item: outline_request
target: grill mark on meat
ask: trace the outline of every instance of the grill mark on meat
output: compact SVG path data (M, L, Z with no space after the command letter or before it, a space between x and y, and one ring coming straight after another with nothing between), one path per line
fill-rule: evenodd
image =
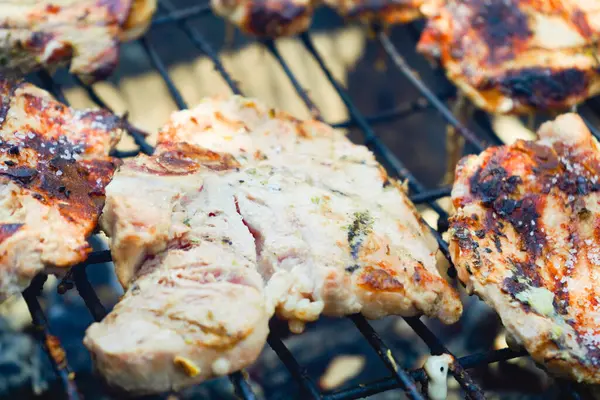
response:
M576 68L554 70L550 68L535 67L537 68L525 68L517 70L511 70L501 77L481 86L482 90L497 86L502 93L525 104L542 110L556 108L572 97L585 95L590 82L589 76L586 72Z
M488 63L493 65L511 59L518 50L533 34L529 27L528 18L518 6L514 0L495 1L479 0L470 0L466 2L473 11L472 19L474 28L479 36L485 38L485 42L489 45L489 54ZM463 40L463 37L459 35L456 40Z
M25 225L21 223L2 223L4 224L0 224L0 243L4 242L6 240L16 233L18 231Z

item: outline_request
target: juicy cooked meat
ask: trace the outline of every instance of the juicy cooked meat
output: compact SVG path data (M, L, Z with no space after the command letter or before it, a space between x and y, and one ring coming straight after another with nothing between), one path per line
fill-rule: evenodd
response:
M215 14L225 17L244 32L262 37L292 36L306 31L310 25L315 5L318 1L312 0L211 0L211 4Z
M245 367L257 357L266 340L268 319L275 313L289 320L292 330L301 332L304 322L316 320L320 314L339 316L360 312L372 319L390 314L407 315L427 314L449 324L457 320L463 310L457 294L440 275L436 267L437 244L399 185L390 180L367 148L352 144L346 137L320 122L300 120L237 96L227 100L206 100L193 110L176 113L159 135L156 155L127 161L107 189L102 226L111 239L111 247L118 277L127 290L123 299L105 320L89 328L85 340L98 368L111 383L134 392L159 392L180 387Z
M117 142L122 132L118 118L104 111L73 110L52 99L48 93L29 84L0 79L0 195L0 300L23 290L34 276L45 268L65 268L84 261L91 249L86 240L95 228L104 202L104 189L116 168L116 161L108 156L109 151Z
M70 71L82 78L86 83L107 77L115 69L118 59L118 40L131 40L142 34L149 23L156 6L156 0L0 0L0 72L5 74L10 73L25 74L40 68L53 68L70 63Z
M498 312L508 332L527 349L534 359L555 374L594 384L600 383L600 296L600 201L600 147L579 117L568 113L541 127L538 141L519 141L512 145L490 148L478 156L468 156L458 165L452 197L457 214L452 217L450 250L461 280L469 290L482 298Z
M380 22L386 25L390 25L402 23L408 23L421 17L420 7L426 0L324 0L325 4L337 10L339 14L347 18L354 19L358 19L367 22Z
M422 9L430 19L418 46L420 51L434 58L439 58L449 78L479 106L487 111L497 113L519 113L537 110L566 109L600 92L600 66L598 60L598 35L600 31L600 2L584 0L545 1L523 0L489 1L485 0L436 0Z

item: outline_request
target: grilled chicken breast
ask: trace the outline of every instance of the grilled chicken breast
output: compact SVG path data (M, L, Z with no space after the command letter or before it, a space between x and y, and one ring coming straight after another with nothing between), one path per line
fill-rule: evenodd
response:
M116 161L108 156L109 151L117 142L122 132L118 118L104 111L73 110L52 99L48 93L29 84L0 79L0 177L0 300L23 290L37 273L45 269L69 267L85 260L90 249L86 239L95 228L103 206L105 185L109 182L116 167Z
M600 147L579 117L568 113L541 127L538 141L519 141L512 145L490 148L478 156L468 156L458 165L452 197L457 213L452 217L450 250L460 278L470 291L478 295L498 312L508 332L527 349L534 359L554 374L593 384L600 384L600 306L598 302L600 286L600 214L599 199Z
M541 110L566 109L600 92L600 81L597 38L600 31L600 2L581 0L548 1L516 0L493 1L481 0L436 0L421 8L430 19L418 45L419 51L440 61L450 79L480 107L489 112L498 113L519 113Z
M406 315L428 314L450 324L459 318L462 308L457 294L436 269L437 244L399 185L389 179L368 149L352 144L346 137L320 122L300 120L238 96L228 100L208 99L194 109L176 113L159 135L156 155L127 160L109 187L101 226L111 238L111 249L120 281L128 289L122 301L105 320L88 328L85 340L101 373L113 384L134 392L159 392L182 387L216 375L228 374L255 360L264 345L268 329L268 321L274 312L289 320L293 331L301 331L304 322L316 320L320 314L339 316L361 312L371 319L391 314Z
M309 28L311 22L316 0L211 0L211 4L215 14L222 16L238 27L244 32L261 37L268 37L291 36L304 32Z
M149 23L156 6L156 0L14 0L0 0L0 72L5 74L10 73L25 74L40 68L52 69L58 66L70 64L70 71L89 83L107 77L115 69L118 59L118 40L131 40L142 34Z
M420 18L422 15L419 8L426 0L324 0L325 4L337 10L343 17L351 19L358 19L366 23L378 22L384 25L390 25L403 23L407 23Z

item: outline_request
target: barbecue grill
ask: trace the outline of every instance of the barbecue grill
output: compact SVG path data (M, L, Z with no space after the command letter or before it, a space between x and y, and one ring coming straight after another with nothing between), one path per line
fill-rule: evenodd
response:
M350 117L348 121L333 125L339 128L355 128L362 133L364 142L379 158L387 168L391 175L408 181L412 200L415 204L426 205L436 212L439 218L437 227L431 228L445 257L449 259L448 246L441 235L447 227L447 214L437 200L449 195L451 187L440 187L428 190L380 138L373 127L377 123L406 117L423 109L432 108L463 137L473 150L479 152L489 145L503 143L480 114L476 119L478 129L472 129L463 124L446 105L447 100L453 93L438 95L413 71L385 31L377 31L376 38L389 59L388 64L408 80L426 101L421 100L367 117L357 107L345 88L334 78L323 58L316 49L309 33L301 34L298 39L315 60L345 106ZM334 392L322 393L314 379L297 360L274 329L268 339L268 343L283 363L300 388L299 398L336 400L361 398L400 388L410 400L427 398L422 388L427 385L427 376L423 369L407 370L365 318L360 315L352 315L349 319L374 350L388 371L387 376ZM476 384L468 371L496 362L526 356L525 351L516 351L509 348L467 355L453 354L419 318L403 318L413 330L429 347L431 354L452 354L456 360L450 367L450 371L468 399L484 399L486 393ZM211 12L209 3L186 8L177 8L168 0L160 1L161 9L152 23L152 30L158 30L165 25L176 27L189 38L198 51L211 59L215 67L234 94L243 94L235 78L229 74L211 43L189 21L208 16ZM32 318L36 334L46 351L67 398L73 400L81 398L72 372L58 338L54 336L39 301L46 276L40 274L23 293ZM86 262L73 268L58 288L66 291L74 286L95 320L100 321L107 312L87 277L86 266L110 261L110 251L98 251L91 254ZM147 35L139 40L149 59L163 80L175 104L181 109L188 106L172 79L152 40ZM294 75L272 39L260 42L279 63L300 98L314 117L322 120L320 111ZM120 151L115 155L122 158L132 157L140 153L152 154L153 148L146 140L143 132L128 124L128 130L138 148L133 151ZM237 397L248 400L256 398L245 372L238 372L229 376ZM43 87L55 95L58 100L67 102L61 86L49 74L42 72L36 75ZM589 120L595 104L592 100L581 110L593 134L600 139L600 132ZM581 398L574 385L560 382L561 398ZM78 82L92 101L102 108L110 108L91 87ZM396 29L407 29L418 35L418 23ZM440 131L440 140L444 140L444 133ZM449 274L455 274L451 266Z

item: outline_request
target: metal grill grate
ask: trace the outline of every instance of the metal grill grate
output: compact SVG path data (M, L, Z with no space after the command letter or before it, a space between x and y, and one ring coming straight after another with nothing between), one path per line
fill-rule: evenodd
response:
M393 176L408 180L413 203L426 204L438 214L440 222L446 220L448 215L437 203L438 199L449 196L450 186L427 190L374 132L372 125L404 117L421 110L433 108L479 152L489 145L461 123L443 101L453 93L436 94L414 73L385 33L379 32L377 38L397 70L407 78L427 101L420 101L371 116L365 116L359 111L346 91L335 79L315 47L308 32L299 36L300 41L318 64L346 107L351 119L333 126L342 128L355 127L362 132L366 145L382 160ZM388 377L331 393L322 393L314 381L286 347L281 338L271 332L267 343L275 351L302 391L301 398L336 400L358 399L400 387L410 399L423 399L424 395L417 389L416 383L426 383L427 377L423 369L409 371L402 368L391 351L363 316L355 315L349 317L377 354L390 373ZM58 339L51 335L47 320L38 301L46 276L42 274L35 278L30 287L23 292L39 337L63 386L68 399L80 399L79 393ZM210 6L206 4L178 10L167 0L161 0L162 13L154 18L152 29L165 25L175 25L183 31L197 49L210 58L234 94L242 94L235 80L229 75L212 46L187 20L211 14ZM527 355L524 351L516 351L506 348L457 358L449 368L469 399L485 399L483 391L471 378L466 370ZM106 311L87 278L86 265L112 261L109 251L93 252L86 263L75 267L61 283L59 290L67 290L74 286L84 301L94 319L98 322L106 315ZM174 101L180 109L187 108L186 103L167 71L151 40L147 36L139 40L151 62L164 81ZM264 40L263 44L279 63L296 91L314 118L322 119L320 112L291 71L272 40ZM419 318L403 318L428 346L432 354L452 354ZM141 153L152 154L154 148L145 141L143 132L128 124L128 130L138 147L137 151L117 152L118 157L131 157ZM256 398L243 371L230 376L236 395L247 400ZM61 88L46 72L38 75L44 86L60 100L67 103ZM91 88L78 83L99 107L109 108ZM564 398L581 398L569 385L561 385ZM448 246L435 229L431 228L444 254L448 259ZM502 142L489 128L485 133L496 142ZM589 128L600 139L600 132L588 121Z

